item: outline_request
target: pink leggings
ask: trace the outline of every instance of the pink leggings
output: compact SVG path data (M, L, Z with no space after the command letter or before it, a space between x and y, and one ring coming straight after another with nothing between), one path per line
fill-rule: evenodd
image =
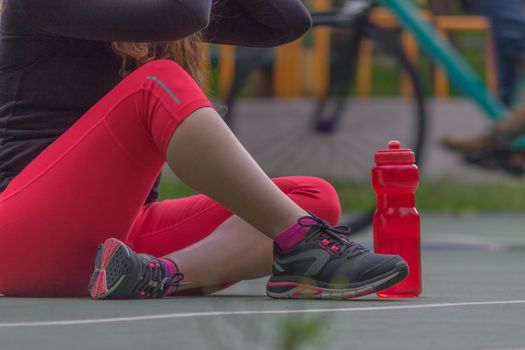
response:
M143 204L165 161L165 151L172 134L180 123L195 110L212 105L185 71L172 61L158 60L144 65L128 76L25 168L0 195L0 293L9 296L33 296L40 297L87 296L87 286L97 245L112 236L127 242L137 251L160 256L182 249L206 237L231 215L229 211L208 197L200 195L158 202L145 206ZM310 177L286 177L274 179L274 183L287 195L302 207L334 224L339 220L340 208L336 191L324 180Z

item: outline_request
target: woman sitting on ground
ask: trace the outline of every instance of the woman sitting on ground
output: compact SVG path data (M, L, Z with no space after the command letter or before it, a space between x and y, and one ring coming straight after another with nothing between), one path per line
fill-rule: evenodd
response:
M280 45L300 37L311 25L311 18L300 0L93 0L5 0L3 6L0 43L0 293L7 296L68 297L88 295L98 299L113 298L161 297L178 292L199 293L220 289L236 281L270 275L266 293L275 298L350 298L375 292L396 283L407 275L407 265L400 257L374 254L347 239L342 229L336 227L341 211L336 191L323 179L299 176L269 179L223 122L197 83L202 80L200 41L260 47ZM157 202L157 179L165 161L181 180L203 194Z

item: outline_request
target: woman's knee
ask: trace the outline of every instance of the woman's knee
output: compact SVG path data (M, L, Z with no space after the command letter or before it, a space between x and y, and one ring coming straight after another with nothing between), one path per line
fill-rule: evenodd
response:
M327 181L321 178L308 176L292 176L288 177L282 177L273 179L274 183L295 202L304 209L323 219L333 225L338 224L341 214L341 208L338 194L334 187Z

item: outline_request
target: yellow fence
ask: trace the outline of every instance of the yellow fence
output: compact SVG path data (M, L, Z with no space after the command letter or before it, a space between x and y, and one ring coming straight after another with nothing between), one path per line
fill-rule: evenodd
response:
M313 30L312 45L307 48L303 47L303 38L276 49L275 60L273 67L273 90L276 97L292 97L308 95L318 96L324 92L329 78L330 29L320 27ZM460 31L488 31L488 23L483 17L475 16L433 16L427 11L422 10L422 15L432 22L443 35ZM372 44L365 40L359 49L357 73L357 82L356 93L360 96L370 96L372 91L372 62L374 49ZM219 84L219 94L224 95L228 90L232 81L235 64L235 48L230 46L219 46L218 76ZM371 18L373 22L384 27L396 29L401 27L393 15L383 8L374 8L371 14ZM447 97L449 93L449 85L446 76L439 68L434 68L434 89L436 97ZM487 86L494 92L496 84L491 40L488 40L486 52ZM416 42L408 32L402 31L401 40L409 58L416 64L419 57L419 49ZM331 9L331 0L311 0L306 2L313 11ZM406 77L402 77L400 89L402 96L411 95L410 86Z

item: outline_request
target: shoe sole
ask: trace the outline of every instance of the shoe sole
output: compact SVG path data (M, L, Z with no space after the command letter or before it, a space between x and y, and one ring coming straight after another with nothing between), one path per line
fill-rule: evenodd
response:
M129 250L123 242L113 238L106 240L103 244L99 245L96 256L94 269L91 275L90 281L88 289L92 298L97 299L103 299L109 296L122 282L126 275L130 254Z
M280 281L278 282L269 280L267 284L267 295L272 298L281 299L314 299L337 300L347 300L378 292L394 285L403 280L408 274L408 267L406 263L401 261L389 272L385 273L383 277L358 287L343 289L335 289L325 288L309 284L303 284L291 281Z

